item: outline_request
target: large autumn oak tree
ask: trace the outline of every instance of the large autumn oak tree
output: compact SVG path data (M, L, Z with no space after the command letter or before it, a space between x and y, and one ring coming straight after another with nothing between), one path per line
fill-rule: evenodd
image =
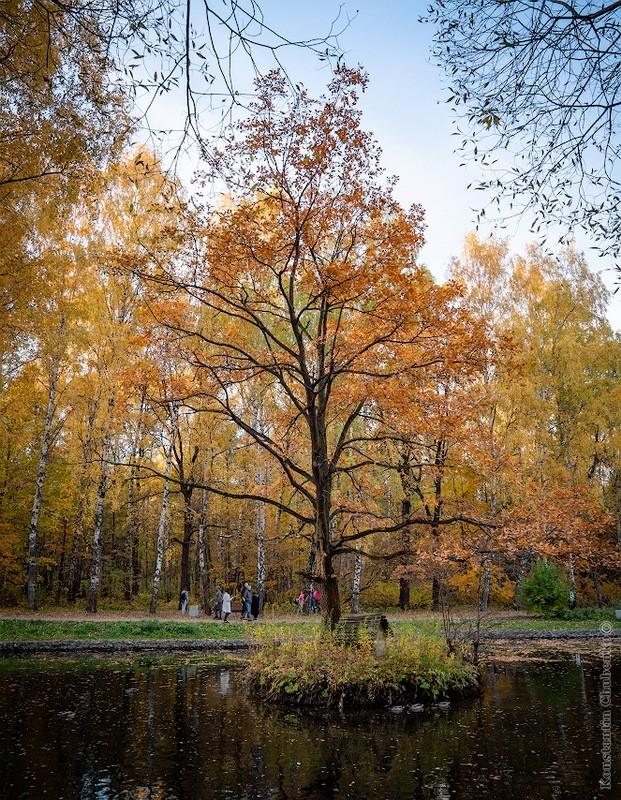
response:
M356 96L366 83L361 73L342 67L334 75L326 96L315 102L303 91L292 96L285 80L276 71L260 82L251 115L233 128L226 146L214 157L209 181L220 180L229 191L225 199L205 214L202 226L194 233L192 253L182 265L159 265L148 272L164 293L157 307L160 321L178 334L179 343L195 370L195 403L229 420L238 429L240 441L271 456L283 490L277 493L259 485L243 492L234 482L211 484L210 490L242 499L261 499L289 514L310 542L312 579L323 585L323 607L332 625L341 614L334 558L358 541L375 533L401 530L409 520L391 519L379 491L372 508L362 489L381 460L382 413L400 407L438 368L465 362L477 350L477 328L459 307L456 285L437 286L415 259L423 241L422 211L417 205L405 211L392 197L392 181L383 181L377 144L361 128ZM269 398L261 424L245 401L249 391Z

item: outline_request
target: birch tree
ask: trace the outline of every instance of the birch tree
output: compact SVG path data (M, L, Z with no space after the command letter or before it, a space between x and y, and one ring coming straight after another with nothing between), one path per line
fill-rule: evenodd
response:
M49 381L48 396L43 428L33 503L28 534L28 573L27 592L29 609L33 611L36 607L37 564L37 531L50 450L54 437L53 427L56 415L58 383L61 371L62 347L60 352L56 352L53 356ZM66 325L66 318L62 316L60 322L60 328L58 332L58 341L62 342Z
M155 562L153 572L152 589L149 613L153 615L157 614L157 606L159 595L162 571L169 542L169 514L171 483L170 479L172 466L173 452L173 446L171 441L166 450L166 460L164 472L164 483L162 501L157 532Z
M88 613L97 613L98 600L100 593L103 546L104 506L110 482L112 454L111 430L112 422L112 414L115 402L114 396L110 396L107 403L107 412L103 428L98 482L92 534L91 560L87 604L86 609Z

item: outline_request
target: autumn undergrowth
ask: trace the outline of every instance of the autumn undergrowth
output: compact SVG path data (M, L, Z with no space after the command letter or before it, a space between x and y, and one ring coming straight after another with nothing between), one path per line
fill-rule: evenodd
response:
M386 641L385 652L378 656L375 651L376 645L371 637L362 636L357 646L344 646L333 635L319 634L313 639L266 643L253 654L246 675L249 689L252 694L268 701L333 708L346 708L431 702L474 693L478 686L478 669L457 652L447 656L446 642L438 635L406 636L395 635Z

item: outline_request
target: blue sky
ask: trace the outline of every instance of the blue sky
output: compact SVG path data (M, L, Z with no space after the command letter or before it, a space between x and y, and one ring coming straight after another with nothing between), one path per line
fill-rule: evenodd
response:
M294 36L319 34L328 29L332 18L341 11L340 22L351 21L338 39L345 52L345 61L349 66L363 65L371 80L361 103L364 112L364 127L373 132L383 151L383 163L388 173L399 177L396 194L402 205L420 203L425 208L427 223L427 242L421 258L439 278L451 256L459 254L464 234L473 229L474 214L469 207L471 203L466 187L469 179L466 170L458 170L459 157L454 153L450 111L442 102L441 73L428 61L432 30L418 22L418 11L423 3L396 0L386 3L369 0L347 0L340 5L332 0L316 0L312 4L284 3L279 0L264 0L262 7L268 20L274 20L273 26ZM289 56L288 66L310 90L319 93L325 85L328 73L306 58Z
M425 5L424 0L392 0L382 3L375 0L319 0L303 3L292 0L259 0L266 23L279 32L297 40L324 35L338 16L336 27L343 28L339 41L349 66L361 65L369 75L369 86L361 101L364 117L363 126L374 134L383 151L383 162L388 174L399 176L396 197L405 207L417 202L425 209L427 228L421 259L441 281L451 257L459 255L465 234L475 229L476 215L474 209L481 200L481 192L466 187L479 176L475 167L460 167L462 158L454 152L456 138L450 109L444 101L448 93L443 87L441 70L430 62L431 29L417 20ZM321 94L330 76L329 67L321 65L303 49L281 53L288 72L293 81L303 83L313 95ZM590 243L585 235L577 232L577 245L584 250L591 268L601 272L607 287L614 288L616 277L608 264L589 251ZM514 223L498 233L509 238L514 252L519 252L531 237L527 221ZM609 317L614 327L621 330L621 293L611 301ZM236 62L241 85L244 79L242 63ZM491 226L481 229L480 235L485 236L492 230Z
M369 74L370 84L362 100L365 128L373 132L384 152L384 164L388 173L400 176L396 194L402 204L420 203L426 211L427 241L420 258L440 280L452 256L459 255L465 234L475 229L476 215L474 209L481 200L481 192L466 187L479 176L475 167L461 167L462 158L454 152L456 137L441 70L430 61L432 29L417 20L427 4L422 0L391 0L382 4L376 0L345 0L340 4L331 0L316 0L308 5L280 0L264 0L262 7L268 20L295 36L321 34L340 10L342 20L351 20L339 38L349 65L361 64ZM576 244L583 250L592 269L601 273L609 289L615 288L617 277L610 264L589 250L591 243L584 233L576 231ZM526 242L532 240L527 220L511 223L499 234L508 237L515 252L520 252ZM315 81L320 92L327 76L304 59L299 59L300 79L313 90ZM621 329L621 296L611 299L609 317L615 329ZM551 242L567 230L550 231ZM490 235L490 226L480 229L481 236Z

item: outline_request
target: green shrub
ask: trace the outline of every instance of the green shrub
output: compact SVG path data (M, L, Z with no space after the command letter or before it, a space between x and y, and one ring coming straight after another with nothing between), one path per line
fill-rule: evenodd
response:
M564 577L556 565L550 561L543 559L537 562L523 585L522 594L522 599L527 610L532 612L555 616L567 609L568 601L568 586Z

